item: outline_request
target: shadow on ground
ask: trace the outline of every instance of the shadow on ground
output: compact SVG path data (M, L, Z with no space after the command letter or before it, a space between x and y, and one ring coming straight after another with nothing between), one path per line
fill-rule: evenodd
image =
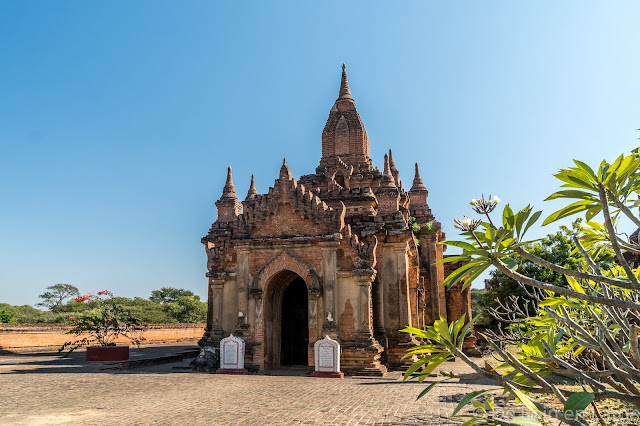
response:
M189 361L197 356L199 349L195 344L173 344L171 345L163 345L143 346L139 348L134 347L130 348L130 361L118 362L89 362L85 360L85 350L73 351L69 356L63 357L55 351L17 353L5 351L0 353L0 374L83 373L149 373L140 368L185 361ZM168 368L166 371L154 371L154 373L168 373L173 372Z

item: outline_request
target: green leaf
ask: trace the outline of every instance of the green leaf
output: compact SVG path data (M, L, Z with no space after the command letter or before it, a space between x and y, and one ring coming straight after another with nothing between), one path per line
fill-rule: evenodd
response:
M499 388L492 388L488 389L485 389L472 392L466 395L460 402L457 406L452 413L450 417L454 417L462 408L468 404L474 399L480 395L490 391L499 390Z
M585 163L574 159L574 163L582 170L586 172L593 181L597 180L596 174L595 173L591 167Z
M584 294L585 294L585 292L582 286L572 277L568 275L564 275L571 289L579 293Z
M513 228L514 220L514 214L512 210L509 205L508 203L504 208L503 213L503 224L504 228L510 229Z
M584 210L588 209L592 202L593 201L583 200L571 204L553 213L544 220L543 226L565 217L569 216Z
M442 353L432 356L427 366L420 372L420 376L426 376L430 374L440 365L452 357L451 353Z
M563 412L563 416L571 418L575 418L575 416L586 408L590 404L594 401L595 397L593 393L587 392L578 392L573 394L569 397L564 405Z
M472 271L469 275L464 278L464 284L462 288L462 290L466 290L466 288L470 286L475 279L481 274L492 264L488 262L484 262L479 264Z
M447 240L440 243L441 244L446 245L450 245L456 247L464 249L462 250L467 250L471 251L476 250L475 246L469 243L461 241L451 241Z
M403 381L408 379L408 377L424 364L428 362L431 358L432 357L427 356L417 361L410 366L405 373L403 379Z
M562 190L564 191L559 191L547 197L544 201L552 200L559 198L573 198L580 199L597 200L593 194L584 191L576 190Z
M485 236L488 241L492 241L494 240L496 235L496 231L494 228L490 227L489 227L486 229Z
M515 272L519 266L518 262L514 259L510 257L503 257L505 258L501 259L502 261L510 271Z
M430 383L418 396L416 399L417 400L418 400L424 396L429 392L437 385L446 381L450 379L446 379L444 380L438 381Z
M436 263L447 263L456 262L462 260L468 260L470 256L466 255L457 255L453 256L449 256L444 258Z
M581 172L578 170L569 170L563 169L562 171L554 176L560 180L568 183L565 186L590 190L595 190L595 185L591 183L590 178L586 173Z
M515 226L517 235L520 236L522 228L524 222L528 217L531 211L531 206L527 206L515 215Z
M525 234L530 227L537 221L542 213L542 211L536 211L531 217L527 223L522 233L521 237Z
M591 219L599 213L602 209L601 205L598 204L598 205L592 207L588 209L586 213L585 218L587 222L591 221Z
M506 385L509 389L530 411L539 416L542 416L539 410L528 396L518 389L507 383Z
M443 285L444 287L449 288L454 285L463 278L471 273L470 269L471 269L477 266L477 264L472 262L458 268L454 271L444 280Z
M531 417L523 416L518 416L520 417L516 417L509 420L509 423L512 424L520 426L542 426L542 424L536 419Z
M441 317L440 319L435 321L433 326L434 328L442 338L446 340L447 342L452 343L451 340L447 323L445 319Z

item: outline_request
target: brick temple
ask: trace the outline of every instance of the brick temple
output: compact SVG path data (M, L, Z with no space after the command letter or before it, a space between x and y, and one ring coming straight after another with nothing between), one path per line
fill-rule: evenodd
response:
M465 314L470 318L469 293L458 286L446 291L442 284L448 264L435 263L443 258L443 233L427 202L428 193L416 165L412 184L408 192L403 186L391 152L384 156L383 172L374 166L369 154L368 136L349 88L346 69L343 65L339 96L331 108L322 135L322 156L314 173L295 178L284 160L274 184L265 195L257 192L253 176L244 202L238 199L229 166L222 196L216 203L219 215L202 241L207 252L208 302L207 328L200 345L215 344L232 332L246 341L245 364L264 371L294 365L314 366L313 345L326 335L340 342L342 371L353 374L381 375L388 369L405 365L401 358L413 343L410 336L398 331L406 326L424 327L440 317L456 319Z

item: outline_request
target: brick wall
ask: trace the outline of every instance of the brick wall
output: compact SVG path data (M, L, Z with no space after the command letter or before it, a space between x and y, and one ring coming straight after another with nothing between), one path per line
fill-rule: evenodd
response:
M26 350L40 348L56 349L74 336L65 334L71 327L61 324L0 324L0 350ZM146 340L145 344L156 343L197 341L202 337L206 324L149 324L142 334ZM127 343L128 339L118 339L115 343Z

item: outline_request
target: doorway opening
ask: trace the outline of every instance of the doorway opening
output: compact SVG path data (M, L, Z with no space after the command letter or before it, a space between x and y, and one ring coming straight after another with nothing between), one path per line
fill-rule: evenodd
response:
M282 297L280 365L285 366L304 365L308 365L308 344L309 340L308 317L308 299L307 286L302 278L296 277L286 288Z

